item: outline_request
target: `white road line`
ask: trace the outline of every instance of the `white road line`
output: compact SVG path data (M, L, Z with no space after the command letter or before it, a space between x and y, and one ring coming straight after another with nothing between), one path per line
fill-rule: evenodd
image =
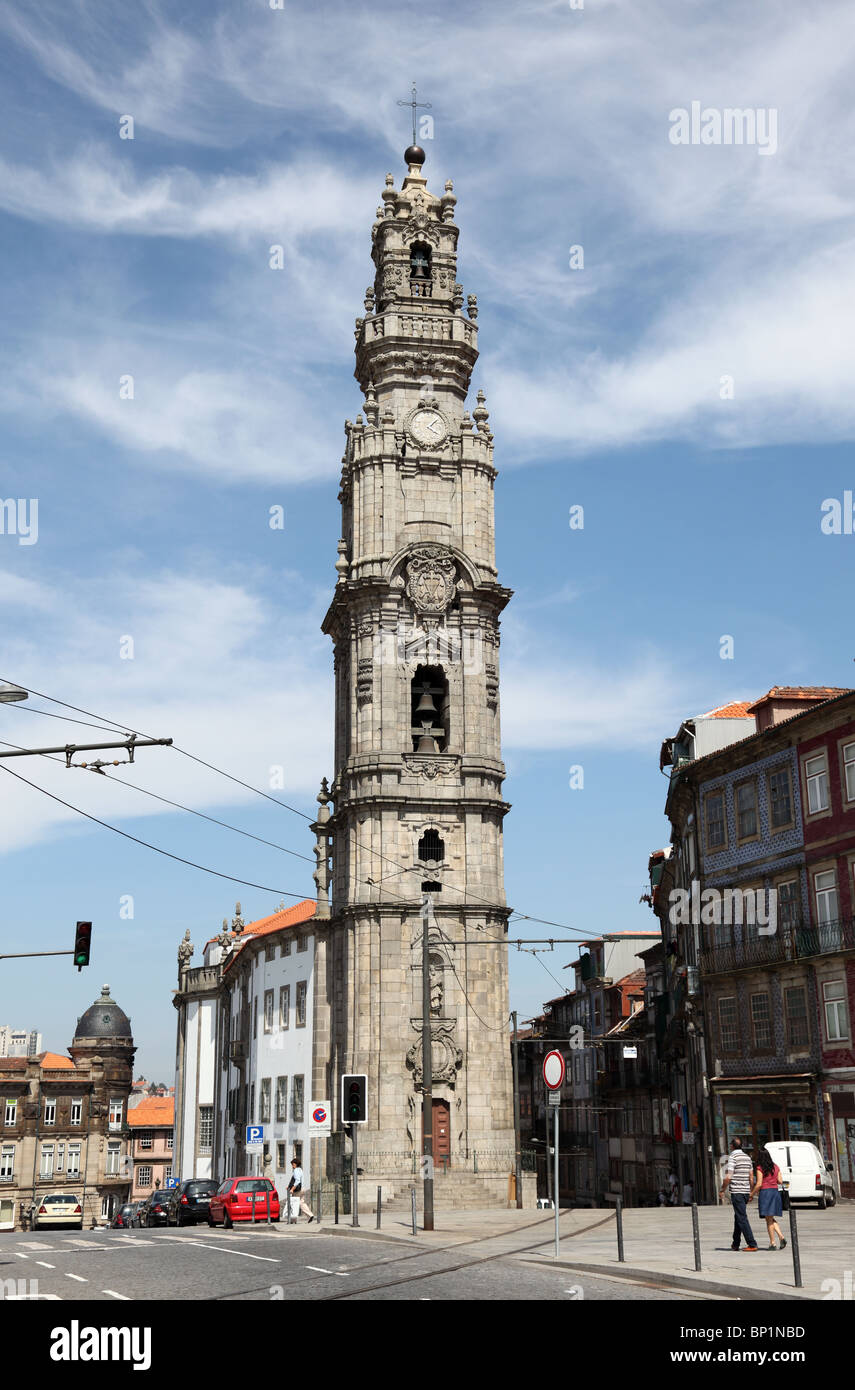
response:
M30 1258L30 1256L19 1251L16 1251L17 1256L20 1258L26 1259Z
M123 1295L115 1291L103 1288L102 1293L123 1301L131 1301L129 1296Z
M36 1260L35 1263L46 1268L53 1269L56 1267L54 1265L42 1260Z
M234 1249L230 1249L223 1247L225 1253L236 1255L265 1262L280 1263L281 1261L276 1258L260 1256ZM204 1248L210 1249L209 1243L204 1241L189 1240L185 1238L184 1241L185 1244L198 1246Z
M349 1273L342 1271L333 1271L319 1267L311 1266L305 1266L305 1268L313 1271L335 1276L340 1277L349 1277Z
M71 1273L66 1273L65 1277L67 1277L78 1282L88 1282L88 1280L81 1276Z

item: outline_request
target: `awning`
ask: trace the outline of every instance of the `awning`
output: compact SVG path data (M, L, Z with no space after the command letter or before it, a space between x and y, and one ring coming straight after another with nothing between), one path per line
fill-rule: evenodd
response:
M816 1074L812 1073L764 1076L754 1076L743 1078L710 1077L710 1083L719 1095L761 1096L776 1093L783 1095L807 1095L815 1087L817 1080Z

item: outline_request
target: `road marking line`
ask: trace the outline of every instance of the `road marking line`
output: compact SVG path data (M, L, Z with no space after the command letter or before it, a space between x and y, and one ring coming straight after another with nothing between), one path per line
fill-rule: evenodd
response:
M120 1300L125 1301L131 1301L129 1296L123 1295L115 1291L107 1289L103 1289L101 1292Z
M16 1251L16 1253L19 1258L27 1259L31 1257L30 1256L19 1251Z
M88 1282L88 1280L81 1276L71 1273L66 1273L66 1277L67 1277L78 1282Z
M39 1265L50 1269L54 1269L55 1267L54 1265L42 1260L36 1260L35 1263Z
M349 1273L342 1271L333 1271L319 1267L311 1266L305 1266L305 1268L318 1272L339 1277L349 1277Z
M229 1250L226 1247L225 1252L235 1255L253 1259L265 1262L280 1263L280 1259L255 1255L250 1253L233 1249ZM185 1239L183 1243L199 1246L203 1248L209 1248L207 1242Z

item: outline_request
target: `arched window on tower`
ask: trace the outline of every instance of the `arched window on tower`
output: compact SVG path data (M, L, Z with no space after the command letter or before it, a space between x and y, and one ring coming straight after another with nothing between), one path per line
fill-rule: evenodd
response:
M411 684L411 734L413 751L420 753L436 753L446 751L449 743L448 684L441 667L418 666Z
M410 278L411 294L416 297L431 297L432 272L431 250L428 245L421 243L416 243L411 247L410 258Z
M434 827L425 831L418 843L418 854L420 862L428 864L437 864L444 861L445 845L438 831Z

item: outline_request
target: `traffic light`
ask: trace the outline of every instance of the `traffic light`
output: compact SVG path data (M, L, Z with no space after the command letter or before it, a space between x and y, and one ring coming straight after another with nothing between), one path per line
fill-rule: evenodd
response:
M78 971L89 964L92 928L92 923L79 921L76 924L76 930L73 957L73 962L77 967Z
M367 1123L367 1076L363 1074L358 1075L343 1075L342 1080L342 1122L346 1124Z

